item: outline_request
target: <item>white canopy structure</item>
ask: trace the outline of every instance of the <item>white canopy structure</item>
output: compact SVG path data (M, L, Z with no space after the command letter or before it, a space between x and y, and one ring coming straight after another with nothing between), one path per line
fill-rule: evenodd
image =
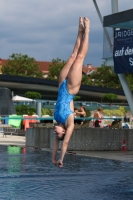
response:
M17 102L30 102L35 101L35 100L28 98L16 95L17 96L13 96L12 101Z

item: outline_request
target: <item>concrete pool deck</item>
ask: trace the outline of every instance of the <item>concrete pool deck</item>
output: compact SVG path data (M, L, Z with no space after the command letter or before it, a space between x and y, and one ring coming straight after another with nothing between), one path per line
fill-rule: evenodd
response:
M23 147L27 146L26 145L26 137L24 136L8 135L7 135L3 137L3 134L0 134L0 145L8 145L6 146L11 145L13 145Z
M106 159L117 160L127 162L133 162L133 151L76 151L76 153L75 151L76 155L88 156L89 157L101 158Z
M133 151L71 151L70 153L78 155L91 157L100 158L115 160L118 160L128 162L133 162ZM2 133L0 136L0 145L17 145L15 146L25 147L26 145L26 138L27 137L23 136L8 135L5 137L4 138ZM42 148L42 150L47 151L52 151L48 148ZM67 153L69 154L69 150Z

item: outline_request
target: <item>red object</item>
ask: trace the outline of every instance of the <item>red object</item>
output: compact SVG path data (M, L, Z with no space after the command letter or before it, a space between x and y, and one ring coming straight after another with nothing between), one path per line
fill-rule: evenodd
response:
M23 120L24 129L26 132L26 128L27 128L31 127L29 125L30 122L35 123L37 122L36 118L38 117L35 116L24 116L25 120ZM30 118L31 119L26 119L26 118Z
M22 154L26 154L26 148L22 148Z
M127 149L126 140L123 140L121 147L121 151L127 151Z

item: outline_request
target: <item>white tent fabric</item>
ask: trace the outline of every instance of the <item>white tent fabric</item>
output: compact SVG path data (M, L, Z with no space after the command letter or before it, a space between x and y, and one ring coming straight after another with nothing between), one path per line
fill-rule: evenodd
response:
M17 102L30 102L35 101L35 100L28 98L16 95L17 96L13 96L12 101Z

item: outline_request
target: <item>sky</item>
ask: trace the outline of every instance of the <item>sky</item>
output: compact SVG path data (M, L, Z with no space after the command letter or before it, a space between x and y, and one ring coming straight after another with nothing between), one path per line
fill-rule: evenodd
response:
M0 6L1 10L0 15L0 59L8 59L10 55L18 53L29 56L34 58L38 61L46 61L50 62L54 59L59 58L66 61L72 53L77 34L79 16L85 16L89 18L91 24L90 29L89 46L89 50L84 62L84 65L91 64L92 66L99 67L105 61L102 59L103 55L103 29L99 18L94 5L93 0L27 0L0 0ZM108 15L112 14L111 5L111 0L96 0L97 4L101 13L102 17ZM118 0L118 4L119 12L133 8L133 0Z

